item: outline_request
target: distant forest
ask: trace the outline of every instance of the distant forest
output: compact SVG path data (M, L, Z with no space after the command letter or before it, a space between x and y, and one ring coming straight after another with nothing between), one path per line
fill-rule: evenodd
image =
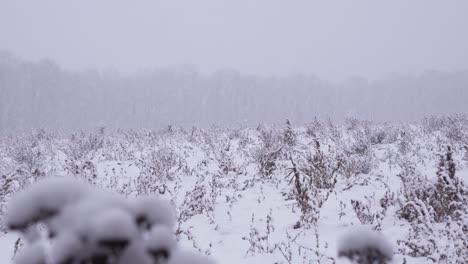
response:
M377 81L368 81L358 77L341 83L332 83L310 75L293 75L286 77L261 77L225 70L207 76L190 69L164 69L142 72L128 76L113 73L94 71L72 72L64 70L51 61L30 62L21 60L7 53L0 53L0 133L10 133L36 128L43 128L53 131L67 131L105 126L111 128L160 128L170 125L193 126L208 126L215 125L236 127L255 125L259 123L277 123L289 119L297 125L308 123L316 117L332 119L338 121L350 116L375 121L408 121L435 114L468 113L468 72L451 73L430 71L419 75L396 75Z

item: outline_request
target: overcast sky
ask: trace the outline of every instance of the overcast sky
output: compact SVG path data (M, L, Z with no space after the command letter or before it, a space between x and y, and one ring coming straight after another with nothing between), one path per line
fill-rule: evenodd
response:
M429 69L451 71L468 70L468 0L364 0L322 1L304 0L169 0L163 1L151 0L78 0L74 1L56 0L0 0L0 50L8 51L22 58L35 60L49 57L67 69L78 70L92 68L106 69L112 68L129 73L137 70L171 66L191 65L206 73L225 68L235 69L245 73L267 74L310 73L329 80L340 80L356 75L374 79L392 73L419 73Z

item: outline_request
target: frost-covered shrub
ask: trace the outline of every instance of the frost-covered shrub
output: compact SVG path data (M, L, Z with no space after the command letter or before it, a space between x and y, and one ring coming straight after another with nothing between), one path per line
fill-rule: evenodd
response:
M351 204L361 224L373 224L375 219L375 215L372 211L369 205L362 202L358 200L351 200Z
M468 191L462 182L456 175L456 169L454 160L453 160L451 147L448 146L445 155L440 155L437 171L437 181L435 185L434 194L431 200L433 209L434 207L435 217L436 221L442 221L448 217L456 217L466 212L468 205Z
M433 197L434 189L433 185L429 182L427 178L414 168L414 165L409 164L404 167L401 173L397 175L402 181L402 193L405 200L400 202L401 204L401 208L398 212L399 216L411 222L416 220L420 217L426 217L426 209L425 205L429 205L431 202L431 198ZM422 205L425 208L421 208Z
M326 154L322 151L319 142L315 140L315 146L313 152L306 152L305 156L298 153L289 157L291 166L288 170L287 177L291 186L291 192L285 194L287 199L295 200L301 211L301 218L297 225L304 223L309 224L318 221L320 209L336 185L337 180L337 176L341 168L341 157L335 155L331 150Z
M318 218L318 213L319 208L315 207L314 208L311 200L316 197L312 196L314 192L317 193L317 191L311 183L301 173L292 156L291 155L290 159L292 167L289 170L287 177L290 177L289 182L292 186L290 193L283 194L286 198L286 200L294 200L301 211L301 217L296 226L298 229L302 223L315 223Z
M448 139L452 141L453 142L463 142L467 139L467 135L466 131L468 127L468 121L467 116L463 115L456 115L452 116L447 116L444 120L444 125L443 130Z
M166 191L168 181L173 181L177 178L176 171L182 169L183 166L179 157L173 150L167 147L163 147L156 150L153 150L143 157L137 162L137 166L140 168L140 173L135 180L135 187L138 194L148 194L158 192L162 194Z
M240 170L235 163L232 154L235 150L232 143L233 142L232 133L229 137L219 142L219 146L215 147L214 146L212 152L214 156L214 157L218 163L218 166L222 175L227 175L232 172L236 173Z
M373 135L368 123L364 123L365 125L355 128L350 132L349 136L352 137L348 140L352 145L344 146L342 151L343 158L343 162L342 166L343 170L343 174L347 177L350 177L359 174L369 174L374 167L373 145L382 143L384 138L380 139L373 139ZM373 140L376 141L373 144Z
M15 172L0 174L0 233L5 233L7 230L7 228L4 217L6 213L6 203L11 196L24 186L27 182L27 178Z
M435 184L430 182L419 173L415 171L414 167L409 166L399 175L402 179L403 185L403 194L405 198L405 202L401 204L401 208L398 212L399 216L409 221L411 226L407 239L398 242L401 247L400 250L403 254L415 257L424 257L436 263L464 263L468 257L466 249L468 242L466 234L468 230L468 212L467 193L466 188L457 177L455 166L452 156L451 148L449 146L445 154L439 156L437 175L437 180Z
M359 130L366 129L369 127L370 123L369 121L360 119L355 117L347 117L344 122L346 130L351 131L355 131Z
M464 155L462 159L465 161L467 168L468 166L468 146L465 145L463 148L464 150Z
M342 138L342 129L338 126L333 123L329 118L327 121L326 131L323 132L327 134L325 135L333 142L340 142Z
M384 143L387 138L387 132L382 128L376 127L378 128L376 128L370 132L369 139L369 140L372 145L376 145Z
M352 145L350 150L351 154L364 155L366 155L370 152L371 144L370 140L364 135L360 133L358 133L355 137L355 143Z
M355 227L348 231L339 238L337 248L339 257L344 257L350 260L354 263L361 264L383 264L390 263L393 257L393 248L392 246L383 235L378 232L369 229L365 227Z
M236 172L239 170L238 169L235 165L233 160L229 152L229 146L228 144L227 148L222 148L218 155L217 156L218 163L222 173L225 175L229 174L231 172Z
M271 209L269 213L266 217L265 225L264 230L260 230L260 229L253 226L255 220L255 216L256 215L252 214L251 221L250 231L248 236L241 237L243 238L241 239L249 242L249 248L246 253L246 255L251 254L252 256L257 253L262 254L269 253L273 253L277 246L273 246L270 240L270 236L275 230L274 223Z
M313 121L309 124L306 127L306 133L309 137L316 138L324 131L324 126L322 122L321 122L315 117Z
M106 138L102 152L103 158L110 161L115 160L123 161L128 160L136 160L136 154L138 142L141 139L141 135L134 131L130 131L126 132L122 131L118 131L115 135L107 137Z
M65 165L65 169L72 175L79 178L82 178L93 184L96 184L97 174L97 166L96 164L99 158L97 155L98 150L103 149L105 138L104 136L105 132L104 128L100 128L97 132L86 133L82 131L77 134L72 134L62 147L62 151L66 156Z
M105 138L105 128L101 128L96 132L86 133L82 131L79 133L72 134L67 143L63 148L63 150L69 159L74 160L78 160L89 159L100 149L104 146Z
M293 128L292 127L291 122L288 120L286 120L286 127L283 132L282 139L284 146L289 150L291 150L297 143L297 136Z
M26 240L26 244L20 251L15 259L15 263L20 264L42 263L61 264L79 264L83 263L100 264L108 264L112 263L125 264L135 263L144 264L157 264L212 263L209 259L194 254L188 253L178 247L172 230L175 220L173 211L169 203L156 197L139 197L129 200L110 193L102 192L78 181L65 178L55 178L37 182L16 195L10 203L7 218L7 223L10 229L22 232ZM38 230L36 225L43 225L45 236L29 234Z
M356 146L361 148L365 145L375 145L384 143L387 136L387 132L383 126L377 125L372 124L372 122L364 120L360 120L355 118L350 118L345 121L345 127L347 128L348 132L352 134L360 146ZM356 153L361 153L358 148Z
M463 214L462 219L455 221L448 221L442 225L436 224L429 214L423 221L413 222L411 224L411 228L405 240L399 240L397 241L400 247L399 250L402 254L413 257L424 257L431 263L444 263L465 264L468 257L468 251L466 250L468 243L468 237L466 236L468 229L468 216Z
M391 144L395 143L398 139L399 134L398 127L392 124L385 124L382 129L384 130L386 135L384 140L383 143L386 144Z
M373 153L369 153L365 155L359 155L347 154L347 155L343 157L342 162L341 168L342 174L349 178L356 175L361 174L369 174L372 170L374 167L374 160L372 154Z
M248 131L247 131L243 130L245 131L240 131L238 134L238 148L242 150L245 150L247 146L253 143L253 141L249 136Z
M193 189L185 193L184 199L182 204L179 208L179 213L178 220L179 224L188 220L194 216L206 213L211 218L213 213L217 195L220 193L215 194L214 198L209 196L208 188L205 184L205 176L200 175L197 180Z
M283 147L280 142L281 142L281 138L271 130L268 130L264 128L259 129L261 144L259 148L255 150L253 157L255 162L257 163L259 172L263 179L267 179L271 178L272 174L277 169L276 163L282 152Z
M319 142L315 140L314 150L310 152L305 158L299 159L298 166L299 164L299 169L304 176L308 179L309 183L314 185L317 189L333 189L337 181L337 176L339 173L343 162L343 158L336 154L329 146L328 153L326 153L322 150Z
M433 116L435 115L427 117L426 118L425 116L421 122L421 125L423 129L423 131L429 134L433 133L437 131L441 131L442 129L445 125L444 118L439 116Z
M47 171L47 167L46 162L48 158L47 155L47 151L44 146L44 141L47 140L45 135L40 132L36 134L34 133L20 137L14 138L11 142L10 147L8 151L10 156L17 166L17 171L25 176L31 176L35 178L43 177Z
M422 122L422 127L425 132L429 134L439 132L446 136L450 141L455 142L463 142L467 140L467 135L466 133L468 125L468 115L450 115L448 116L433 116L424 118Z
M445 154L439 156L437 175L437 180L435 184L430 183L425 176L415 170L414 166L408 166L403 168L403 172L398 175L402 180L403 186L403 193L405 200L399 212L399 216L411 222L415 220L419 217L423 217L424 221L431 217L438 222L442 222L450 218L455 218L467 212L467 197L468 193L464 184L460 181L456 175L456 171L455 164L452 157L452 152L449 146Z
M414 138L408 128L403 128L405 129L400 130L398 138L396 143L399 153L404 156L410 153L414 144Z

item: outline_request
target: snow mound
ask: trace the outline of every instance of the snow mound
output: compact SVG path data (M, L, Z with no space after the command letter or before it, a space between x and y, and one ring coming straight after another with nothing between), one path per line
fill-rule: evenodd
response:
M149 229L155 225L163 225L169 228L172 228L176 222L174 209L170 202L171 201L163 200L155 196L142 196L134 199L130 201L131 208L132 208L137 218L138 224L144 228Z
M123 252L117 263L120 264L153 264L153 261L149 254L148 255L147 249L141 240L136 240L131 243Z
M198 254L191 251L183 250L178 250L176 251L175 251L173 256L171 257L167 263L168 264L185 264L189 263L192 264L215 264L215 262L211 259L205 256L202 256Z
M44 245L39 241L37 241L33 243L24 247L15 258L15 264L46 264L47 260L46 255L44 249Z
M16 263L24 264L67 263L117 263L124 264L135 263L144 264L167 263L173 260L175 264L184 263L212 263L211 261L193 254L180 253L177 249L177 242L172 232L175 221L175 215L170 203L157 197L145 196L129 201L118 195L91 188L77 181L56 178L39 182L27 188L15 197L11 204L9 215L10 228L19 230L23 236L30 230L36 230L38 224L45 227L49 242L42 239L31 239L27 241L25 247L16 258Z
M133 218L129 213L119 208L113 208L100 212L90 223L90 228L87 233L91 236L91 240L97 243L101 246L113 246L113 244L119 244L119 246L124 246L130 242L138 233L138 231Z
M393 256L393 247L382 234L367 227L361 226L357 227L351 228L344 234L340 237L337 244L338 256L343 257L353 260L369 260L365 263L373 263L373 261L382 259L385 260L391 260Z
M85 246L81 240L77 237L70 233L66 233L56 238L52 247L51 257L54 263L74 263L78 261L79 257L84 255L85 251Z
M159 226L152 229L146 242L147 251L152 257L156 259L161 258L170 258L177 245L175 237L173 233L168 229L164 226Z
M9 228L14 230L23 229L37 222L51 217L57 214L68 203L76 201L89 187L83 183L73 179L67 178L57 178L59 177L41 180L27 187L22 191L16 194L8 205L8 213L6 216L6 222Z
M87 219L92 219L101 212L111 208L121 208L124 210L130 211L129 207L124 199L116 195L108 193L101 193L96 190L91 190L79 200L73 203L66 205L58 215L46 223L50 236L53 237L63 232L73 232L80 237L87 238L89 233L90 225L90 221Z

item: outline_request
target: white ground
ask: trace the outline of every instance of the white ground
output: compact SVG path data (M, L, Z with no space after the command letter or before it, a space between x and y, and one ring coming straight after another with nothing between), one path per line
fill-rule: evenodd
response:
M300 211L292 205L293 201L286 201L281 193L291 191L291 186L285 181L287 162L283 162L275 173L276 180L264 183L256 182L253 187L243 188L248 181L258 177L257 167L249 159L245 153L257 146L257 142L240 148L237 141L233 139L230 151L226 152L236 168L240 168L239 173L231 172L221 178L220 182L225 183L216 199L215 209L212 215L205 213L193 216L181 225L181 230L190 231L180 236L183 246L193 247L202 252L210 254L219 263L225 264L288 263L280 250L273 250L276 245L286 245L289 237L298 237L290 246L292 257L291 263L333 263L326 258L331 257L342 263L347 263L345 259L337 259L337 238L351 226L362 225L351 205L351 199L369 202L371 208L377 210L381 209L378 200L383 197L386 188L382 182L388 184L390 190L398 195L401 188L401 180L396 176L402 169L397 165L392 165L384 156L387 150L395 150L395 144L384 144L372 147L376 166L369 174L361 174L349 179L340 176L334 191L329 197L320 211L320 217L316 227L293 229L300 216ZM203 183L206 187L215 175L220 175L219 160L196 144L177 139L164 140L164 144L173 150L178 156L183 158L185 166L189 172L182 173L174 168L174 174L179 174L181 187L176 187L174 182L168 181L169 189L179 191L173 196L166 194L180 208L186 191L191 191L200 175L205 175L206 179ZM131 185L141 172L135 160L103 160L98 158L94 160L98 170L98 185L105 188L122 189L125 184ZM408 222L397 217L396 213L397 207L391 206L382 222L382 232L392 245L395 254L393 263L403 263L404 256L399 253L397 240L406 239L410 226ZM425 161L417 163L417 169L434 181L436 160L432 152L422 149L417 154ZM0 263L11 263L13 245L18 236L12 234L7 234L0 237ZM258 231L259 236L266 236L267 215L271 215L273 231L258 244L270 252L249 251L250 244L247 238L254 229ZM426 258L413 258L406 256L407 263L427 263ZM460 164L459 177L463 179L468 178L468 171ZM140 156L154 148L161 148L161 143L154 147L150 147L134 156ZM207 186L207 197L211 191ZM59 170L56 174L66 174ZM236 183L228 186L227 182ZM303 139L305 145L310 143ZM316 238L316 231L318 235L318 245ZM116 184L111 184L117 179Z

